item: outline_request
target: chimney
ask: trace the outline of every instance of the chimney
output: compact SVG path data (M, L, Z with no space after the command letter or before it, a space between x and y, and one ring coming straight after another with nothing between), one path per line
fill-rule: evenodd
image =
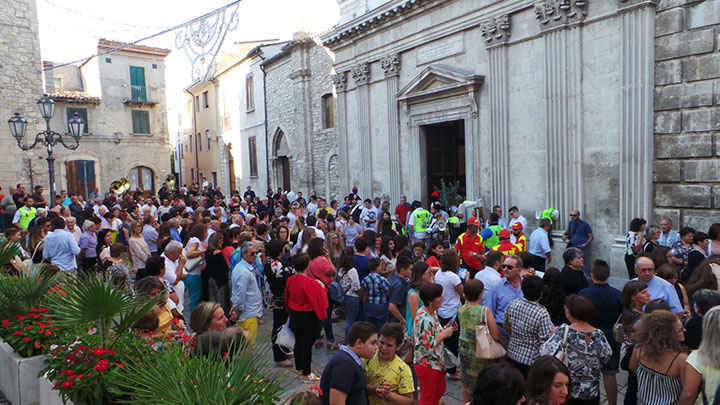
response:
M43 61L44 79L44 83L45 93L51 94L55 92L54 81L54 72L53 74L54 67L54 63L49 61Z

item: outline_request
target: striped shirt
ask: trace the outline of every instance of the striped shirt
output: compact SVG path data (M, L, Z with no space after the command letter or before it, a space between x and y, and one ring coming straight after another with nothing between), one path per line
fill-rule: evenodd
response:
M673 376L667 375L679 353L678 353L671 363L664 374L651 369L647 367L640 362L637 368L638 390L637 392L638 404L645 405L668 405L677 404L682 390L680 376Z

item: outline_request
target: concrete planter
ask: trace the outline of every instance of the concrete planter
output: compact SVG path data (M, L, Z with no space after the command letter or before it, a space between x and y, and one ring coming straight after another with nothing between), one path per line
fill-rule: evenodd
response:
M0 389L10 402L14 405L24 405L37 404L39 401L39 396L38 375L43 365L44 355L40 355L28 358L23 358L16 353L9 344L0 339Z
M50 381L44 376L39 379L39 405L63 405L63 401L61 396L58 391L52 389L54 383ZM65 405L75 405L72 401L68 401Z

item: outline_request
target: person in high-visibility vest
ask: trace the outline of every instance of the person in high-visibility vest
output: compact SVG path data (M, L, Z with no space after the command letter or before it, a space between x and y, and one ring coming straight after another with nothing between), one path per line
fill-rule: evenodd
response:
M498 236L499 232L504 228L498 225L499 215L494 212L489 215L489 226L482 231L481 236L483 239L486 252L499 244L499 240Z
M506 230L499 231L499 244L493 247L492 249L501 253L506 256L509 255L515 255L520 252L520 248L514 244L510 240L510 232Z
M519 222L515 222L511 227L512 234L515 236L515 245L517 245L521 252L523 251L527 251L527 239L523 232L523 225Z
M461 260L461 266L465 267L470 273L470 278L474 278L475 274L479 271L483 269L483 256L484 250L483 239L478 233L481 222L475 217L470 217L467 222L468 229L458 237L455 247Z
M19 208L16 212L13 219L12 223L18 227L23 230L27 230L30 223L37 215L37 209L33 206L34 202L33 198L28 196L23 199L24 205Z
M412 205L414 209L410 215L408 223L408 228L412 229L412 237L413 243L422 240L424 241L427 237L427 230L430 224L432 215L428 210L422 207L420 201L414 201Z

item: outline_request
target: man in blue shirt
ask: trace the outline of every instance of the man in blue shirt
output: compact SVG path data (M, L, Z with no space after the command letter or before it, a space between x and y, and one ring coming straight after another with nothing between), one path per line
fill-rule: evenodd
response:
M486 304L493 314L498 325L501 334L505 339L506 342L509 338L509 333L503 327L505 310L512 301L519 298L523 298L523 293L521 287L520 267L522 267L521 259L515 255L509 255L504 258L502 269L505 277L490 288L486 300Z
M585 263L589 261L590 248L589 247L594 238L589 224L581 219L580 218L580 210L573 210L570 214L571 219L567 229L562 237L562 241L569 241L567 248L568 247L575 247L580 249L583 253L584 264ZM580 269L585 273L587 273L586 264Z
M528 252L533 255L533 259L532 267L537 271L545 272L546 263L551 263L551 248L549 244L549 238L548 233L552 226L549 219L543 217L539 222L539 227L534 231L532 233L528 242Z
M253 344L257 337L258 319L263 313L262 295L258 287L253 271L253 267L252 263L256 262L257 250L253 242L245 242L239 247L242 258L231 271L231 299L233 307L231 314L231 320L236 321L238 326L242 326L250 332Z
M668 302L672 312L682 316L684 311L673 285L667 281L659 277L655 276L655 266L653 261L647 253L641 253L637 255L634 268L637 276L634 280L640 280L647 283L647 289L652 299L662 299Z
M664 218L660 223L661 232L658 241L659 245L671 248L678 242L680 242L681 238L678 232L672 229L672 220L669 218Z
M405 310L407 302L407 297L409 288L408 284L408 280L411 275L413 265L411 260L406 256L398 256L396 264L396 274L390 286L389 309L390 315L388 321L391 322L399 322L405 324Z
M80 253L80 249L74 235L65 230L65 220L61 217L55 217L50 222L54 230L46 236L44 240L43 259L48 260L62 271L77 271L77 264L75 256Z
M589 322L592 326L601 330L604 334L612 350L612 355L610 359L602 368L603 381L609 404L615 404L617 400L617 386L616 375L619 371L619 363L621 346L613 337L613 326L617 321L623 308L621 302L622 293L609 285L607 281L610 275L610 268L604 260L595 260L591 267L592 286L581 290L578 294L588 298L593 302L595 310L595 317Z

